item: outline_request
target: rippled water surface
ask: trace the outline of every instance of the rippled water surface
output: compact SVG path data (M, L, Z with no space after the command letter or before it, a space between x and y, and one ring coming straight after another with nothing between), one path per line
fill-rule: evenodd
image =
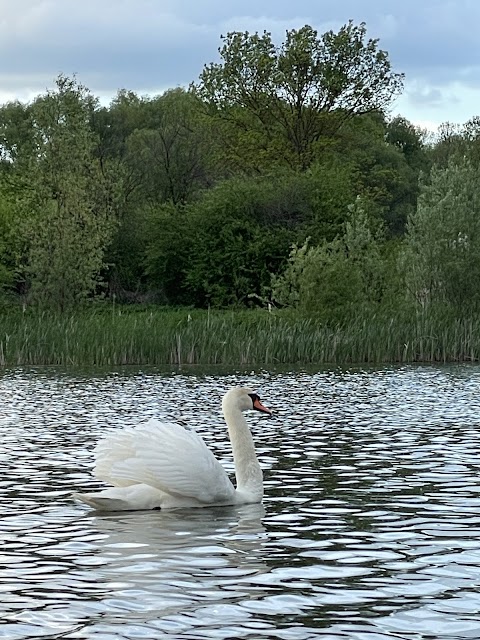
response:
M0 539L0 638L91 638L99 640L161 638L278 638L288 640L480 638L480 367L468 366L335 370L228 375L120 371L89 375L73 372L31 370L5 372L0 379ZM263 505L168 512L97 513L70 500L71 491L92 491L103 485L91 476L93 445L104 432L156 416L174 415L189 419L230 471L234 470L219 405L222 392L240 382L255 388L275 414L273 419L257 414L248 416L264 471L266 494Z

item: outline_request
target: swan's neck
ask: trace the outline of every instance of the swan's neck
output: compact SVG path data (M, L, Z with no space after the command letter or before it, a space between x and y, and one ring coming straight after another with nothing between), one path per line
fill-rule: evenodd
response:
M237 490L240 493L247 492L252 495L252 499L260 500L263 495L263 483L262 472L256 454L253 439L250 430L242 412L238 408L226 406L224 406L224 416L228 426L229 436L231 442L235 467Z

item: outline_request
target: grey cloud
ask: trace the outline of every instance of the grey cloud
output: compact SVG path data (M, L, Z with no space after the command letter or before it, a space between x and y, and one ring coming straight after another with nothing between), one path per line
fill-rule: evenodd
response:
M446 98L445 94L440 89L432 87L419 87L417 84L408 89L408 97L410 101L419 105L427 105L437 107L442 105Z

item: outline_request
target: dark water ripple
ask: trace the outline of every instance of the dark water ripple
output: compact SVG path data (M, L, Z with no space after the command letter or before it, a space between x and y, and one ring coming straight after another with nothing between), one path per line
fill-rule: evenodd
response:
M447 639L480 638L480 407L480 367L415 367L233 375L163 374L152 371L108 372L103 375L35 370L5 372L0 381L0 540L0 639L54 638L107 640L173 637L177 638L327 640ZM189 419L231 472L233 467L219 411L220 396L227 387L243 382L257 389L276 412L274 419L249 416L265 476L266 497L263 505L162 513L157 511L100 515L71 502L72 490L93 490L102 484L91 477L92 447L105 430L168 414Z

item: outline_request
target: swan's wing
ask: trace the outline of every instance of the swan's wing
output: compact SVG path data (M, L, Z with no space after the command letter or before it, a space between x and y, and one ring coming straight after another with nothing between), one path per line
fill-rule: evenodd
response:
M152 418L146 423L111 434L99 443L95 449L96 461L94 472L97 477L116 486L129 486L140 483L147 484L175 497L189 497L206 504L231 501L235 490L224 469L197 433L172 422L160 422Z

